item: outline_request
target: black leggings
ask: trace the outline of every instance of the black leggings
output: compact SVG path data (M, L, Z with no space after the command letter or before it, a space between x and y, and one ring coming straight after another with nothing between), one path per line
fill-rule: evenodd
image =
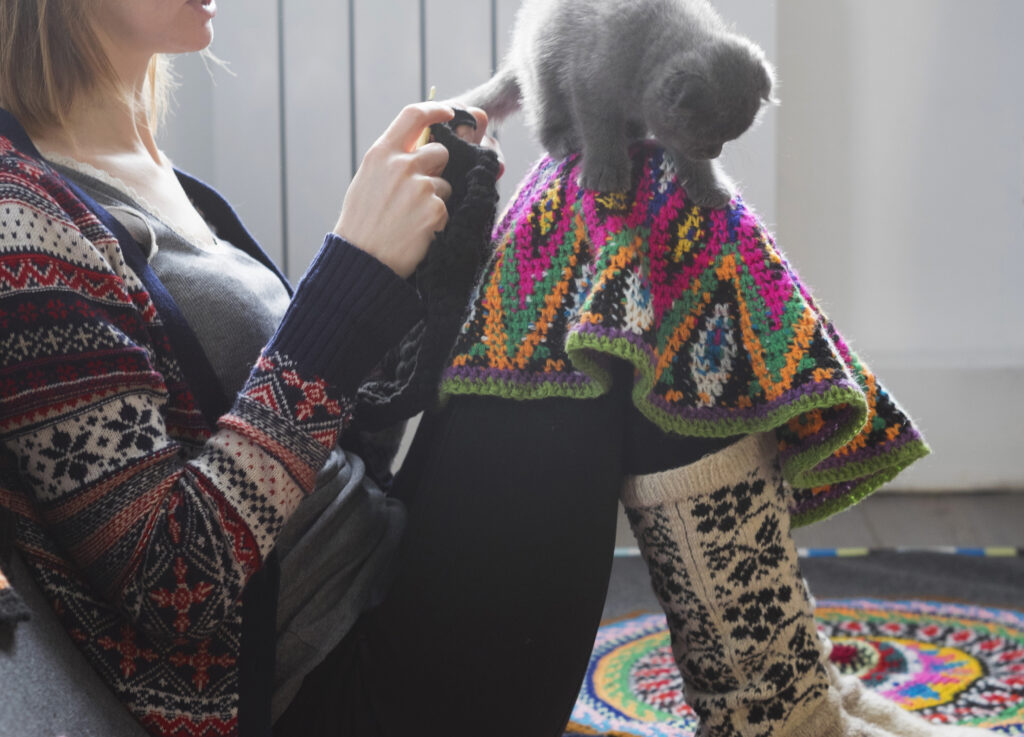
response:
M407 504L409 515L397 576L385 602L365 615L328 660L307 677L298 696L275 727L275 735L381 735L395 737L430 734L544 737L560 735L571 713L599 625L613 556L618 495L625 472L648 472L685 464L731 441L668 438L629 407L625 391L617 391L593 400L549 399L518 402L484 397L455 397L442 412L424 418L392 492Z

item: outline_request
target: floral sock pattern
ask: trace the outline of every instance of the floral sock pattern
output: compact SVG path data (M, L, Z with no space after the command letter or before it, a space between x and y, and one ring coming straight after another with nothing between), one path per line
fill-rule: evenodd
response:
M629 479L623 496L627 514L652 578L654 588L668 619L673 652L686 686L686 699L701 719L701 734L719 737L769 737L791 732L827 702L829 680L810 604L798 569L797 552L790 535L789 518L773 438L754 435L686 467Z

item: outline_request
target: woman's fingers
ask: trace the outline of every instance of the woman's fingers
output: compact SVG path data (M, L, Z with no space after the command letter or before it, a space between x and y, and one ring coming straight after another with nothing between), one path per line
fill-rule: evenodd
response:
M503 154L497 140L486 133L489 120L485 111L475 107L464 108L476 119L477 125L475 129L470 125L466 124L457 126L454 131L459 137L477 145L494 150L498 157L499 169L499 178L504 174L505 166Z
M497 139L489 135L484 135L479 145L485 148L489 148L495 152L498 158L499 170L497 177L500 179L503 175L505 171L505 162L502 150L500 144Z
M349 187L334 232L377 258L403 277L410 275L423 258L434 234L446 227L447 211L444 200L451 196L451 187L440 176L448 162L449 151L440 143L429 143L417 148L418 140L426 126L450 120L454 114L451 108L437 103L419 103L405 108L367 152Z
M449 153L445 146L437 142L433 142L424 145L411 154L416 162L416 167L419 172L433 176L438 176L444 171L449 159Z
M455 129L455 133L461 138L475 144L480 144L485 134L488 123L488 117L485 111L479 108L471 107L467 107L466 111L470 113L475 119L477 124L475 128L471 125L467 124L458 125Z
M452 187L446 180L440 177L432 177L431 181L434 187L435 195L444 201L447 201L450 197L452 193Z
M428 177L433 188L436 196L445 201L450 197L452 190L451 185L441 176L449 160L449 153L446 147L439 143L433 142L425 145L408 155L413 158L415 169Z
M418 145L424 130L433 124L447 122L455 116L452 107L441 103L418 103L405 107L378 140L370 147L349 187L334 232L377 258L404 277L412 273L423 258L435 233L445 228L448 216L445 202L452 194L452 186L441 177L449 159L449 152L442 144L434 142ZM500 152L492 138L486 135L487 115L480 109L470 109L477 122L476 130L470 125L459 126L456 132L459 136L476 144L488 146Z
M398 115L380 138L379 142L386 146L393 146L407 152L413 151L424 130L433 124L446 122L454 117L454 112L450 106L439 103L426 102L408 105Z

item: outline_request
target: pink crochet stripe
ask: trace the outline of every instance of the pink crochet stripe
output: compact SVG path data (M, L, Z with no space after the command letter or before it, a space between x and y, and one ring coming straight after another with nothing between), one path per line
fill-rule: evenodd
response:
M783 318L786 308L787 298L793 291L793 282L787 271L782 278L772 278L780 272L771 270L765 262L763 245L757 236L758 228L749 213L744 213L737 228L738 246L746 270L754 280L759 294L768 310L768 315L771 319L771 330L779 330L783 328Z

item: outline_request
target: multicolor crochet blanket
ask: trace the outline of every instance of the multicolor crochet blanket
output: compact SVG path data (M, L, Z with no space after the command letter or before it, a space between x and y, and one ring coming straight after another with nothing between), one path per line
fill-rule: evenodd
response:
M519 399L598 396L610 388L609 356L627 360L634 366L633 400L641 412L666 431L693 436L723 436L775 430L783 473L793 487L794 525L806 524L853 504L929 451L919 432L817 306L762 224L737 196L726 209L704 209L689 202L664 151L650 141L633 147L634 187L627 193L604 194L579 188L580 158L542 159L526 179L494 232L496 250L480 282L441 385L441 395L480 394Z

